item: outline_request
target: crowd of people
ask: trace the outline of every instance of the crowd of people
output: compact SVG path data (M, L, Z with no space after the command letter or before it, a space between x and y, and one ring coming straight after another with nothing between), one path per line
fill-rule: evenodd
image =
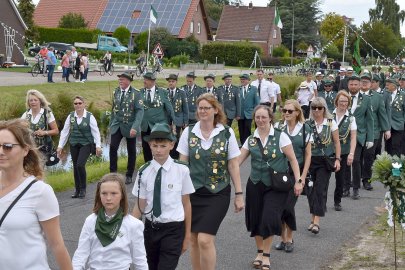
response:
M131 84L133 77L128 73L118 74L119 85L113 93L110 126L111 143L109 149L110 174L105 175L97 184L93 212L86 220L80 235L79 244L71 263L60 232L58 203L50 186L43 182L43 157L52 145L52 137L60 134L49 102L38 90L28 90L26 98L27 110L20 120L0 121L0 245L8 245L7 254L0 261L0 269L26 269L32 267L47 269L46 242L50 246L60 269L128 269L132 263L136 269L176 269L180 255L190 248L192 270L213 270L216 266L216 235L229 207L231 200L231 182L234 188L234 209L236 213L244 210L246 228L255 242L257 250L252 256L252 267L267 270L271 268L270 255L275 235L282 238L273 248L289 253L294 251L293 232L297 230L294 206L302 192L307 196L309 209L308 230L315 235L321 232L320 221L326 214L329 183L332 173L335 173L334 209L341 212L343 196L359 200L361 183L366 191L374 189L370 183L372 163L382 147L383 141L389 154L396 155L405 154L405 76L384 77L374 70L356 75L349 66L346 72L342 67L338 78L323 78L323 73L315 74L315 82L310 72L296 90L296 99L282 101L280 87L271 75L265 80L263 70L257 70L255 81L251 81L250 74L239 75L240 83L234 83L232 74L225 73L222 77L223 82L216 87L216 76L208 73L204 78L205 86L196 86L194 71L186 74L186 84L179 88L177 74L167 76L168 88L158 87L154 73L144 73L144 88L137 90ZM74 109L67 117L60 135L57 152L60 156L65 145L69 143L73 166L75 190L71 198L84 198L86 194L86 162L90 154L101 155L101 141L96 119L86 108L85 99L76 95L72 101ZM141 136L145 164L137 171L132 193L136 199L131 213L125 186L133 183L136 157L136 136ZM128 157L125 177L117 173L117 152L122 138L126 138ZM249 177L244 191L239 167L251 156ZM22 251L28 255L16 261L12 255ZM281 119L276 119L277 106L281 114ZM23 215L26 222L21 228L20 220ZM237 135L232 126L238 127L239 141Z

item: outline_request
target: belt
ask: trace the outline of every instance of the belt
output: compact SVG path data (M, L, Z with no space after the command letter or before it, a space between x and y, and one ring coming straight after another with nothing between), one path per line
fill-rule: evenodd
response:
M259 104L262 105L271 106L271 103L269 102L263 102Z
M157 230L167 228L179 227L183 226L184 222L185 221L173 222L162 223L158 222L152 222L148 219L146 219L145 222L145 226L151 227L152 229Z

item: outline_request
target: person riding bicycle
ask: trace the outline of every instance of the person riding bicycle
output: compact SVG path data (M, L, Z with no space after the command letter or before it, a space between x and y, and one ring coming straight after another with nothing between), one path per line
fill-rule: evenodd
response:
M41 71L45 72L47 71L43 68L47 66L47 60L48 48L45 46L41 46L41 48L36 57L38 58L38 62L40 62L39 58L40 59L44 60L43 61L41 67Z
M107 51L103 58L104 62L104 67L107 73L108 72L111 70L112 60L112 56L111 52Z
M140 71L142 74L143 70L143 69L146 65L146 55L144 51L142 50L140 53L139 57L136 59L137 67Z

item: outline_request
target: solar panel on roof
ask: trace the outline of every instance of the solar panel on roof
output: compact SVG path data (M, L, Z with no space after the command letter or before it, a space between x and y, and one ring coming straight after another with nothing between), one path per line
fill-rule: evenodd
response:
M105 32L114 32L117 27L123 25L129 29L133 33L139 33L148 30L150 17L149 14L151 4L158 14L156 25L152 24L151 27L166 27L174 35L178 35L191 3L191 0L140 0L136 1L130 0L108 0L106 7L97 25L98 28ZM141 11L139 17L134 19L132 16L135 10Z

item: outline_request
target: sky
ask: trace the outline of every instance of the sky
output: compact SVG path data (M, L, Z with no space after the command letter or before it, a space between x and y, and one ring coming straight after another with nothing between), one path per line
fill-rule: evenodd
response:
M375 0L321 0L321 4L320 8L323 13L326 14L330 12L334 12L338 14L347 16L354 19L354 25L360 26L363 21L368 22L369 18L368 10L371 8L375 8ZM254 6L267 6L269 0L243 0L243 2L246 6L249 2L252 2ZM400 6L401 10L405 9L405 0L398 0L396 1ZM401 33L402 37L405 37L405 22L401 27ZM283 18L280 19L283 21Z

